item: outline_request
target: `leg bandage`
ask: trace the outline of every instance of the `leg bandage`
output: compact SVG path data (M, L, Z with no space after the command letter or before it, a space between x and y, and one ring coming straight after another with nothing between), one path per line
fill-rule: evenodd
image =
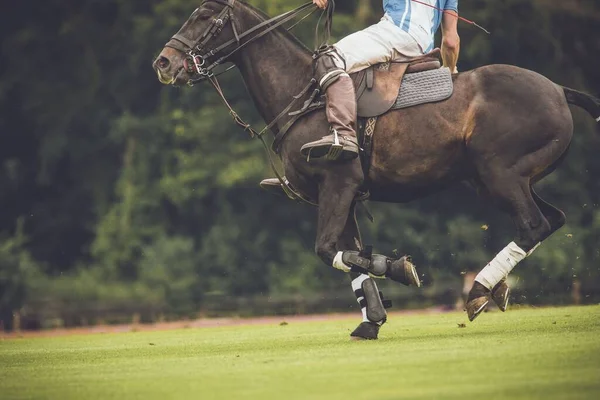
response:
M516 243L512 242L502 250L477 276L475 280L491 290L497 284L510 273L517 264L528 256L528 253L522 250Z
M346 273L348 273L351 271L351 267L345 264L343 260L343 251L339 251L336 255L333 261L332 265L333 267Z

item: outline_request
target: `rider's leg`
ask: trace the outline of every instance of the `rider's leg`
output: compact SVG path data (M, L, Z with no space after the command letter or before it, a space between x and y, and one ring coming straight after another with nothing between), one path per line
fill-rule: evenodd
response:
M326 136L319 140L305 144L301 149L301 153L309 160L325 157L329 160L345 159L346 160L356 158L359 151L356 134L357 107L353 82L349 75L345 72L343 60L333 47L328 47L319 53L315 63L315 77L318 81L322 92L326 93L326 113L331 129L331 134Z
M331 160L340 159L351 159L358 156L358 146L356 136L356 103L354 87L348 72L356 72L375 64L395 60L405 60L423 54L417 42L408 34L384 17L379 23L348 36L333 46L323 49L317 56L315 64L315 76L321 88L322 92L326 93L326 113L333 132L319 140L308 143L302 147L301 151L309 160L324 157Z
M423 55L423 51L415 40L407 33L393 23L390 18L384 16L378 23L345 37L334 45L338 52L345 62L345 69L349 74L357 72L367 68L372 65L392 61L403 62Z

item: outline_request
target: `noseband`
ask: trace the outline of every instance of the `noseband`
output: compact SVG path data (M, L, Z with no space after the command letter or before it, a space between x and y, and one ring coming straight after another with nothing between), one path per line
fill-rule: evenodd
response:
M262 22L250 29L239 35L235 23L233 10L237 0L205 0L203 4L211 1L225 5L224 7L205 30L197 40L190 40L179 33L175 34L165 46L172 48L186 54L188 61L192 62L194 68L188 67L188 73L196 73L197 77L189 80L188 85L192 86L196 83L214 76L213 70L227 60L234 54L250 43L285 24L294 18L303 11L313 7L313 3L307 3L295 9L278 16ZM231 21L234 38L208 51L206 45L221 33L223 29ZM220 54L233 44L237 44L236 48L207 65L209 59ZM243 43L240 42L256 32L256 34ZM301 19L307 18L312 12Z

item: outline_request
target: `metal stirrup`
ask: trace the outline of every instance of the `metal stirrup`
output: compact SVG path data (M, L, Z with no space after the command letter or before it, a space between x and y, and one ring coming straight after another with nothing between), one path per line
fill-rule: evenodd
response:
M337 130L333 129L332 129L334 136L334 143L332 144L326 157L329 160L336 160L341 156L343 149L343 145L340 144L339 136Z

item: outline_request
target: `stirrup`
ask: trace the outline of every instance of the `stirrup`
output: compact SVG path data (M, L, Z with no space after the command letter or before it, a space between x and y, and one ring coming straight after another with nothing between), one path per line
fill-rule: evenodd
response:
M346 160L350 160L358 157L360 149L356 140L356 139L349 135L340 134L336 131L332 129L330 134L316 141L310 142L302 146L301 150L301 154L307 157L307 162L310 162L312 158L323 159L329 161Z
M336 160L341 156L343 149L343 145L340 144L339 135L336 129L332 129L332 131L334 135L334 142L331 146L326 156L326 159L331 161Z

